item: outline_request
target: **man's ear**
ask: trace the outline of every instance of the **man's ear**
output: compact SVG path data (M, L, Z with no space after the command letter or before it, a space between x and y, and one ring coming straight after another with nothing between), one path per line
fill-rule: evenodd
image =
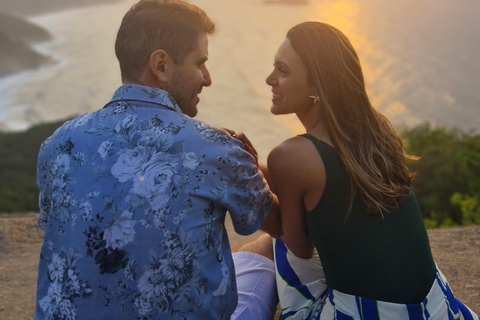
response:
M149 61L150 70L152 74L155 79L159 84L169 82L172 72L172 67L173 61L166 51L162 49L157 49L151 53Z

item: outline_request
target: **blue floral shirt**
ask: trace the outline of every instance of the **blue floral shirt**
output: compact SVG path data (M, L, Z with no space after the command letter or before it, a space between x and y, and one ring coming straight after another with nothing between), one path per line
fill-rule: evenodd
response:
M244 235L251 234L259 228L271 206L272 198L262 174L257 171L253 157L245 151L242 144L221 130L186 116L167 92L155 88L126 84L118 89L111 100L103 109L82 115L62 126L42 144L38 160L37 183L40 189L40 227L46 232L40 259L35 319L229 319L237 303L236 281L229 243L224 223L226 211L230 212L236 232Z

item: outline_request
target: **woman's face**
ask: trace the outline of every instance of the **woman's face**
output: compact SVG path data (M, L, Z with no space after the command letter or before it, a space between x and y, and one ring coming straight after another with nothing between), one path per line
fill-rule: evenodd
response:
M276 115L280 114L299 113L306 111L313 106L315 100L309 97L316 94L314 86L308 82L308 72L303 62L298 54L294 50L288 37L280 46L275 56L274 67L274 71L266 78L266 83L272 87L272 103L271 112Z

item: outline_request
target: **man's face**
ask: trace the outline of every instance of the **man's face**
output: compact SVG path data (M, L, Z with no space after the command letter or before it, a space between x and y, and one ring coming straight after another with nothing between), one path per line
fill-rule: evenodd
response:
M194 117L198 112L197 105L200 99L198 96L204 86L210 86L212 82L210 76L209 72L206 66L206 62L208 58L208 38L206 34L199 37L197 47L194 51L190 52L184 61L182 65L174 65L170 88L166 90L171 94L183 112L190 117Z

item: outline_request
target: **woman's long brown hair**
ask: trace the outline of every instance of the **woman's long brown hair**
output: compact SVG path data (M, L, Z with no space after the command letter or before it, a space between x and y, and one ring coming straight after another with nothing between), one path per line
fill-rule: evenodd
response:
M327 24L319 22L304 22L290 29L287 35L295 52L300 56L309 72L309 79L316 89L320 100L321 116L334 146L345 166L351 182L351 193L350 208L357 193L361 196L367 213L382 213L397 206L404 196L410 193L411 176L406 165L406 156L401 138L397 135L389 121L372 107L366 92L363 74L358 56L347 37L339 30Z

